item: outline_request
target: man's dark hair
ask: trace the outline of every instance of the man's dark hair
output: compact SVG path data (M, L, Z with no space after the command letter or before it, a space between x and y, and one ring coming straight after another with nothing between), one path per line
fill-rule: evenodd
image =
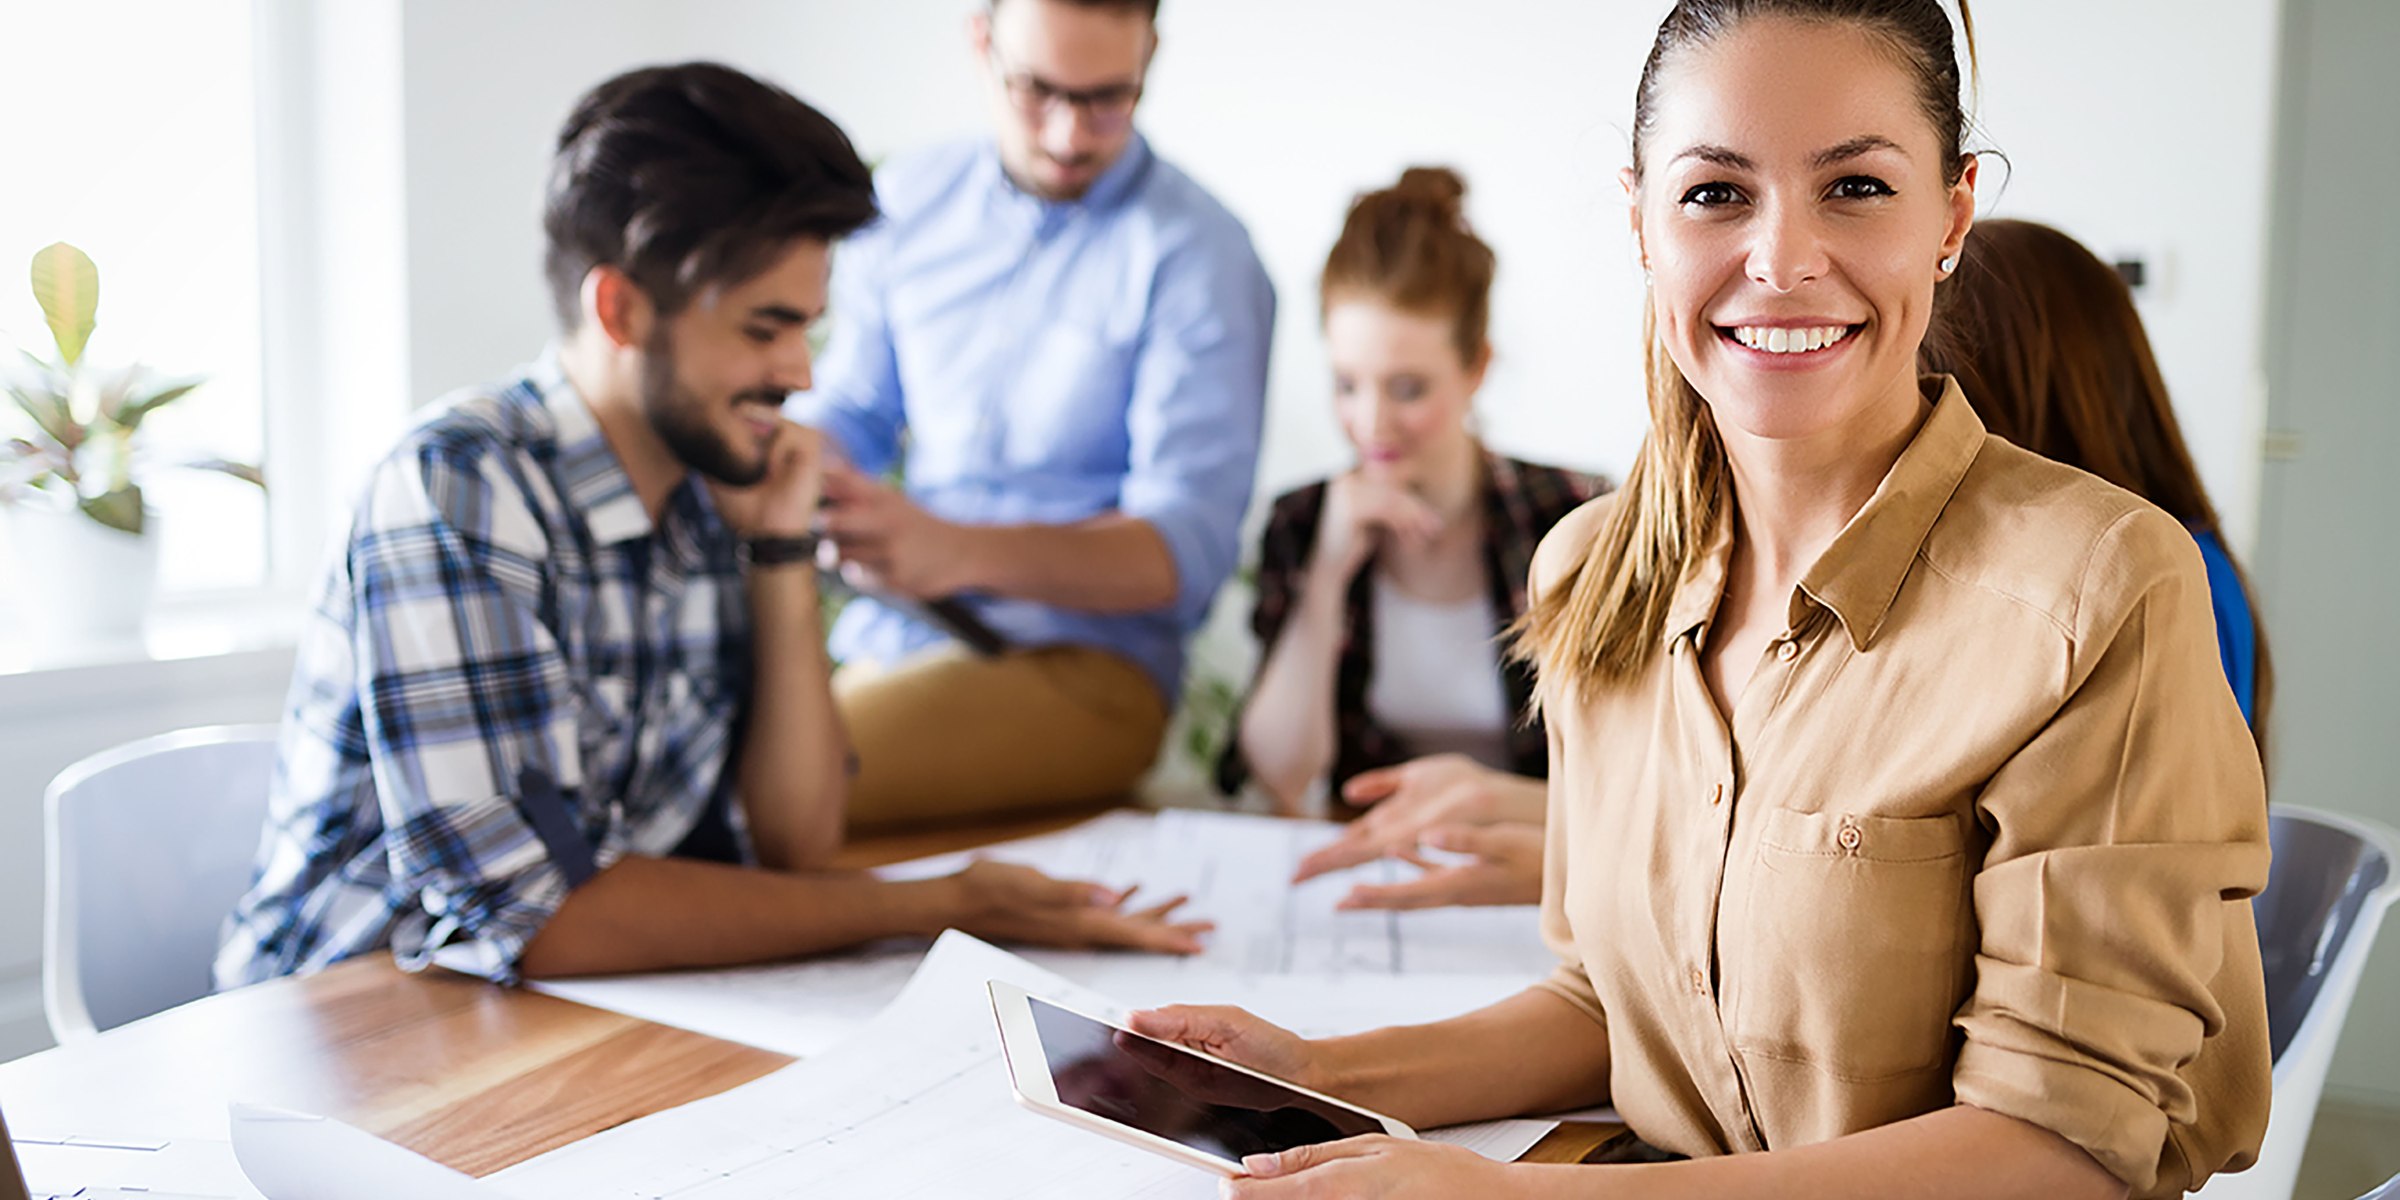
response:
M1144 13L1155 25L1161 0L1062 0L1077 7L1114 9ZM989 0L989 7L997 8L1002 0Z
M743 283L769 268L795 239L837 241L876 216L870 172L844 133L820 112L779 88L722 65L705 62L638 69L601 83L579 100L559 133L545 200L545 272L563 329L579 324L581 283L593 266L612 265L624 271L665 314L677 313L703 288Z

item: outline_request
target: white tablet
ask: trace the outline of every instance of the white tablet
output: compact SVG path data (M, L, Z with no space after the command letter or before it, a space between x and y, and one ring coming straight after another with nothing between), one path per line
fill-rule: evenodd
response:
M1404 1123L1180 1046L1153 1039L1035 997L1005 982L989 982L1013 1092L1019 1102L1037 1112L1225 1176L1240 1176L1242 1157L1366 1134L1416 1137Z

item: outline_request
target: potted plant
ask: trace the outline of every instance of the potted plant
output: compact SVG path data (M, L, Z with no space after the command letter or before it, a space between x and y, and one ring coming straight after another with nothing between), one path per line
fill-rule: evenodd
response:
M0 510L7 511L18 604L27 619L51 636L126 637L138 632L156 574L155 512L145 505L141 481L153 470L172 467L215 471L264 487L258 467L217 458L168 456L157 453L138 436L146 418L201 386L198 378L168 378L138 364L109 370L88 363L83 352L96 325L100 275L89 256L62 241L40 250L32 260L32 288L54 341L55 357L46 359L27 352L0 374L0 384L22 417L20 433L0 441Z

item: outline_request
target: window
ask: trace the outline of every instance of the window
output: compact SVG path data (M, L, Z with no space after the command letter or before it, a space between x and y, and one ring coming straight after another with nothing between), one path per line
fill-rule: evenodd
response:
M28 288L28 263L38 248L63 239L87 251L101 271L99 321L86 354L102 366L142 362L170 375L205 375L207 384L144 425L151 447L258 462L266 433L262 399L259 217L254 7L244 0L80 0L71 4L12 4L0 45L0 117L9 183L0 190L0 352L53 353L50 336ZM160 514L160 592L167 595L257 587L267 582L266 498L247 484L205 472L166 472L145 481L146 499ZM15 408L0 399L0 428L14 431Z

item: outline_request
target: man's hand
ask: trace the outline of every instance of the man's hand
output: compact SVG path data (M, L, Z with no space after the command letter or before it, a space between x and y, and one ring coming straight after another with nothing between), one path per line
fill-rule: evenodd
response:
M809 532L814 518L827 468L827 451L818 430L786 420L781 422L766 451L767 473L758 483L739 488L710 481L708 485L721 518L740 536L801 536Z
M1442 825L1483 825L1505 820L1539 823L1543 818L1538 783L1491 769L1459 753L1423 757L1397 766L1359 773L1344 785L1342 798L1352 804L1374 806L1350 825L1339 838L1302 859L1294 878L1295 883L1381 858L1400 856L1413 849L1427 830Z
M1190 955L1202 950L1200 936L1214 928L1213 921L1173 921L1172 914L1187 898L1178 896L1132 911L1124 908L1133 891L1117 892L1097 884L1055 879L1031 867L980 859L948 879L958 891L959 914L953 925L978 937L1076 949L1111 947Z
M1447 826L1429 831L1422 840L1423 846L1469 856L1464 862L1446 863L1430 860L1420 851L1405 851L1399 856L1424 870L1418 877L1395 885L1357 884L1336 908L1405 910L1452 906L1530 905L1540 903L1544 848L1544 827L1514 822L1479 826Z
M966 589L970 578L964 570L972 531L926 512L903 493L845 464L836 463L826 470L824 493L831 502L824 528L836 548L846 576L863 589L883 591L914 599L938 599Z

